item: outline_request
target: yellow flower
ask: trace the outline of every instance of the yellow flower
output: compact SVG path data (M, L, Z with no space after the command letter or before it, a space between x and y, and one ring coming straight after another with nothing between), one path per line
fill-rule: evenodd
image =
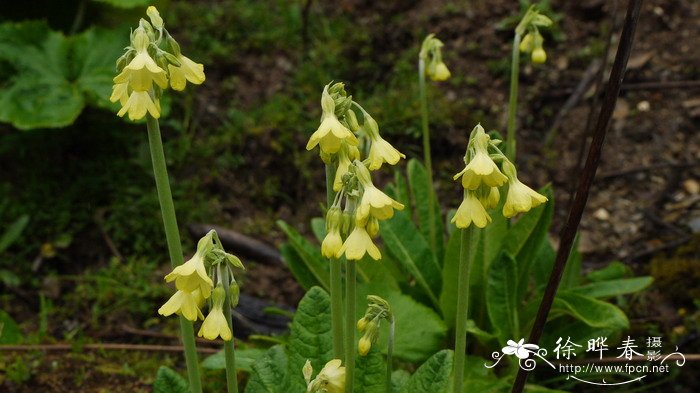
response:
M367 327L369 321L366 317L362 317L364 318L359 319L357 323L357 328L360 333L364 332Z
M170 282L175 281L177 289L185 291L191 292L197 289L201 290L201 294L205 299L210 296L213 285L211 278L207 274L204 262L204 253L198 249L194 256L187 262L175 268L172 272L165 276L165 281Z
M434 81L444 81L450 78L451 73L447 67L444 62L441 61L437 63L432 67L429 67L430 72L429 73L429 77Z
M322 251L322 255L327 258L333 258L337 255L343 244L343 243L338 226L330 230L327 234L322 243L321 249Z
M524 36L519 45L519 49L521 52L526 53L532 51L533 47L534 39L532 34L530 33L529 33Z
M545 50L541 47L537 48L536 48L532 51L531 58L532 62L535 63L541 64L546 62L547 56Z
M345 367L340 365L342 364L341 359L333 359L326 364L316 377L315 380L310 383L307 392L343 393L345 393L346 376Z
M490 158L487 149L489 137L480 125L477 125L475 129L476 133L473 138L474 144L475 154L463 170L454 176L455 180L461 176L463 187L469 190L475 190L482 184L492 187L498 187L502 185L506 182L507 178L499 169L495 162Z
M126 102L121 104L123 105L117 115L121 117L128 112L129 118L131 120L137 120L143 118L146 114L146 112L150 113L156 119L160 117L160 109L158 100L154 102L149 92L147 91L133 91ZM122 96L118 98L122 101Z
M376 133L376 137L371 138L371 145L369 153L369 163L368 170L376 170L380 168L384 162L394 166L401 158L405 158L405 155L401 153L380 136Z
M500 199L500 193L497 187L490 187L487 193L485 193L484 197L480 198L481 203L483 204L484 208L489 209L495 208L497 206Z
M150 20L152 25L157 29L162 29L163 27L163 20L155 6L149 6L146 12L149 17Z
M113 89L112 94L110 97L110 102L115 102L119 101L122 106L126 105L129 98L128 89L128 83L119 83L113 85Z
M381 254L377 246L373 243L371 238L364 227L357 224L336 255L339 259L344 253L348 260L360 260L367 252L374 260L378 260L381 258Z
M170 84L173 89L177 91L181 91L185 89L186 83L188 81L196 85L202 84L205 80L205 75L203 71L203 65L199 63L196 63L190 59L181 54L175 57L182 64L179 67L171 64L168 65L170 80Z
M323 119L318 129L312 135L306 146L307 151L313 149L316 145L320 145L320 149L327 154L333 154L339 151L343 141L353 146L357 146L359 142L356 136L348 129L340 123L334 113L324 113Z
M222 286L218 285L212 296L213 304L211 310L202 324L198 334L199 337L203 337L209 340L213 340L220 336L223 340L228 341L232 339L232 332L226 320L223 309L223 305L226 294Z
M342 180L344 175L348 172L349 168L352 163L352 159L346 148L342 147L338 153L338 165L336 171L335 178L334 176L333 190L337 192L341 190L343 184ZM357 148L353 146L349 146L349 147L357 150ZM344 146L348 146L347 144Z
M366 336L362 336L359 341L358 344L358 351L361 357L362 356L366 356L370 350L371 348L372 343L370 339Z
M178 290L164 305L159 308L158 312L160 315L167 316L177 313L182 315L187 319L191 321L195 321L198 319L204 319L200 309L197 305L197 301L191 292L187 292L182 290Z
M465 196L456 213L451 222L455 223L458 228L468 228L472 223L479 228L484 228L491 220L491 218L486 211L476 196L471 192L466 192Z
M403 209L404 205L394 200L378 189L374 186L370 184L365 186L363 194L359 205L357 209L357 217L358 221L363 222L368 219L370 215L380 220L385 220L391 218L394 213L394 209L399 210Z
M123 83L128 83L132 90L141 92L150 90L154 82L163 89L167 88L168 84L166 72L160 67L156 63L148 53L147 49L150 44L150 41L145 31L141 29L137 29L134 34L134 44L137 54L131 61L114 80L114 84Z
M509 180L509 186L505 204L503 208L503 215L509 218L519 213L528 211L532 208L537 206L547 201L548 199L521 182L516 178Z

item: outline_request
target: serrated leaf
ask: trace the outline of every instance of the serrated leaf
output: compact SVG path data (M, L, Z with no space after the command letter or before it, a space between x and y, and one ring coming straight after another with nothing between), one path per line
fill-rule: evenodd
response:
M246 372L252 372L252 365L264 356L268 351L264 349L254 348L249 348L245 349L235 349L235 361L236 369ZM202 361L201 366L208 369L226 369L224 350L221 351L209 356Z
M413 276L418 284L431 301L435 307L439 307L438 295L442 285L441 268L435 260L432 251L424 238L412 222L404 214L397 214L391 219L381 224L380 230L386 249L391 253L407 272Z
M503 344L509 339L516 337L520 337L519 326L519 310L516 280L518 276L518 272L514 259L504 251L491 265L488 275L488 281L486 291L486 297L488 314L492 325L496 328L500 343Z
M330 274L328 261L323 258L321 254L320 248L314 245L304 238L300 233L283 221L279 220L277 224L288 237L288 242L293 248L304 264L318 282L324 289L329 290L330 286Z
M391 377L391 393L399 393L403 387L407 384L411 376L407 371L402 369L398 369L393 371Z
M189 386L187 381L175 371L162 365L158 370L153 386L153 393L189 393Z
M357 393L385 393L386 365L380 352L377 349L373 348L366 356L357 356L355 361L354 390Z
M412 159L408 161L407 170L408 178L418 221L420 230L429 245L435 245L433 252L436 262L441 263L444 249L444 228L439 204L435 194L434 187L429 181L427 170L417 159ZM433 199L433 221L430 220L431 207L429 206L431 194Z
M251 376L246 387L245 393L289 393L287 384L288 378L287 372L288 368L288 358L282 345L276 345L267 350L264 356L257 361L252 366ZM303 393L306 390L298 390ZM301 375L301 368L298 373Z
M291 391L303 391L306 386L301 370L307 359L311 361L314 370L321 370L326 363L332 359L331 305L329 294L319 287L313 287L306 294L299 304L290 328L290 335L288 347L288 374Z
M403 393L440 393L445 391L448 387L450 376L452 370L453 354L452 350L442 350L434 355L423 364L418 369L411 377L408 382L401 391Z

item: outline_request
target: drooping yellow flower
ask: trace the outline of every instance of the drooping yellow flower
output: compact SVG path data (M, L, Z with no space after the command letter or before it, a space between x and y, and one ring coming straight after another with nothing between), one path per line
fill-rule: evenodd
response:
M428 74L432 81L445 81L451 77L451 73L447 67L444 62L440 61L430 67L429 66L429 70Z
M365 254L369 254L375 261L381 259L381 254L379 249L373 242L364 226L358 225L356 223L356 226L345 241L336 255L339 259L344 253L348 260L360 260Z
M110 98L110 102L115 102L119 101L122 106L126 105L129 98L128 89L128 83L119 83L113 85L113 89Z
M338 120L335 114L335 102L328 92L328 85L324 87L321 101L323 110L321 123L317 130L311 136L305 149L309 150L313 149L316 145L320 145L321 153L328 154L336 154L340 149L343 141L352 146L357 146L359 142L356 136Z
M394 209L399 210L403 209L404 205L394 200L378 189L372 183L371 176L367 168L362 163L356 162L355 169L357 177L364 189L357 211L357 221L363 225L371 215L379 220L385 220L391 218L394 213Z
M158 100L154 101L148 91L133 91L126 102L121 104L123 105L117 115L121 117L128 112L129 118L131 120L137 120L143 118L147 112L156 119L160 117L160 110ZM122 97L119 97L121 102ZM116 93L116 90L113 95Z
M509 186L507 195L503 210L503 215L508 218L512 217L519 213L528 211L532 208L537 206L549 200L515 178L509 181Z
M322 255L327 258L335 258L338 253L342 247L343 243L340 232L338 227L331 229L327 234L322 243L321 249L322 251Z
M154 82L163 89L167 88L168 84L166 72L160 67L156 63L147 51L150 41L146 32L139 28L134 33L134 38L133 43L137 53L128 65L123 69L121 73L114 78L114 83L128 83L130 88L139 92L147 91L152 88Z
M360 339L358 343L358 353L362 356L366 356L369 352L371 348L372 344L370 338L365 335L360 338Z
M308 384L307 392L312 393L345 393L346 377L345 367L340 365L342 364L341 359L333 359L326 364L313 381Z
M507 177L501 172L496 164L489 155L487 150L489 137L480 125L477 125L475 129L474 142L475 153L464 169L453 177L456 181L461 175L463 187L469 190L475 190L482 184L492 187L498 187L502 185L507 181Z
M206 298L209 298L213 285L212 279L208 276L204 263L204 252L198 249L194 256L187 262L175 268L172 272L165 276L165 281L170 282L175 281L177 289L185 291L191 292L197 289L201 290L201 295Z
M170 78L170 84L173 90L180 91L184 90L187 81L196 85L202 84L205 80L205 75L203 71L203 64L197 63L181 54L175 57L181 64L179 67L169 63L168 67Z
M384 162L394 166L402 158L407 157L401 153L388 142L378 135L374 138L371 138L371 145L369 153L369 163L368 170L376 170L380 168Z
M169 316L175 313L178 313L185 317L187 320L194 321L198 319L204 319L200 309L197 305L197 301L191 292L189 292L178 290L164 305L159 308L158 313L164 316Z
M474 193L467 191L463 200L451 221L453 223L459 228L468 228L472 223L479 228L484 228L491 220L491 218L486 211L484 207Z
M214 289L212 297L212 308L202 324L198 334L199 337L203 337L209 340L213 340L220 336L223 340L228 341L232 339L232 332L226 320L223 309L223 306L226 294L224 288L220 285Z

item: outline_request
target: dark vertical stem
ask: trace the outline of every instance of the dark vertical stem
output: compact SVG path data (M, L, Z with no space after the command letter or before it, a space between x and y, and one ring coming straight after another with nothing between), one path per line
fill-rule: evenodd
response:
M586 162L581 175L577 192L574 199L566 222L561 232L560 239L560 244L552 271L529 338L529 343L537 344L540 339L566 264L589 194L592 183L600 160L603 144L615 106L631 51L641 8L642 0L629 0L627 12L615 59L605 93L599 117L593 135ZM522 393L529 373L520 367L511 393Z

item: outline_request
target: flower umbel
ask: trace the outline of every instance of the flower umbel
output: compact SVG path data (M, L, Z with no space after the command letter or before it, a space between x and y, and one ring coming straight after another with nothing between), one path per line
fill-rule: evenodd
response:
M340 359L334 359L326 363L326 364L316 377L316 378L307 383L307 393L345 393L345 367L341 366L342 362ZM305 377L311 375L313 371L309 362L308 361L303 370Z
M198 337L203 337L209 340L213 340L220 336L223 340L228 341L232 339L232 333L224 314L223 306L226 293L223 286L219 285L214 290L212 294L212 306L208 315L204 321L198 333Z

